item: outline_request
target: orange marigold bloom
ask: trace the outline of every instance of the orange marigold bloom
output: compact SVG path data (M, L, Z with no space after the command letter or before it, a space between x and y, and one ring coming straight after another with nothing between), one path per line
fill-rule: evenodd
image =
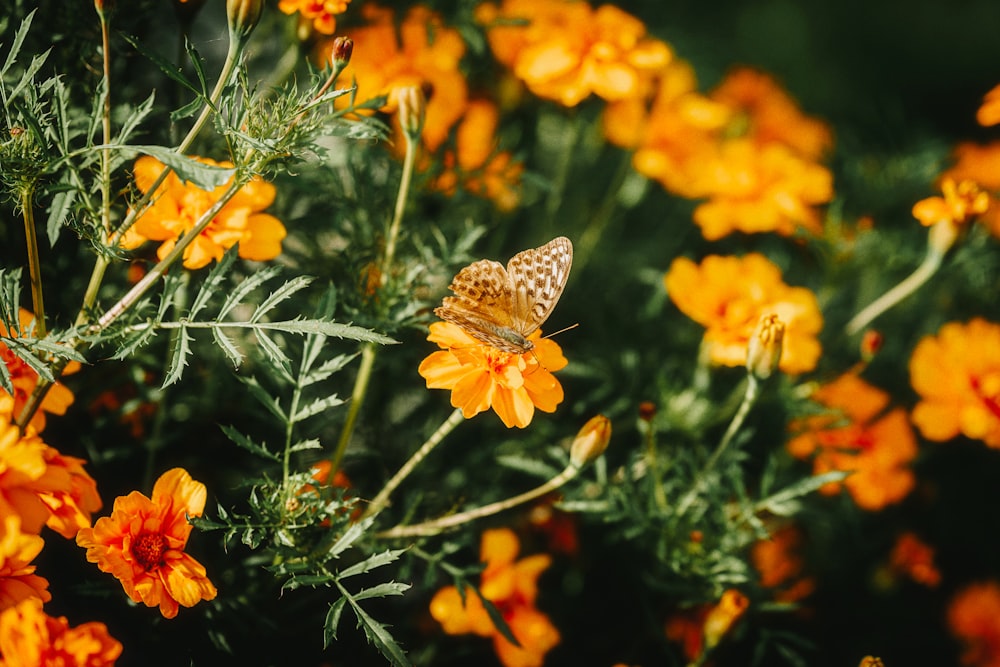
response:
M286 228L276 217L261 212L273 203L276 191L274 186L257 177L240 189L222 208L208 225L184 251L183 263L186 268L197 269L221 258L226 250L239 243L239 256L248 260L263 261L272 259L281 253L281 241L286 235ZM172 171L159 188L151 206L126 233L121 242L123 247L132 249L149 240L162 242L157 251L157 256L162 259L170 252L179 238L193 228L202 215L211 208L228 188L231 181L210 191L203 190L190 183L184 182ZM134 173L137 187L145 194L165 167L161 162L151 156L142 156L134 164ZM219 162L206 158L197 158L200 162L214 166L233 167L230 162Z
M174 468L164 473L155 483L151 499L137 491L116 499L110 516L99 519L93 527L80 530L76 539L78 545L87 549L87 560L120 580L125 591L133 601L159 607L163 617L174 618L178 612L178 604L189 608L202 600L214 600L217 591L206 575L205 568L184 551L192 527L185 516L201 516L206 500L206 487L180 468Z
M413 6L396 29L392 10L366 3L362 11L369 24L345 31L354 42L352 57L342 76L357 83L357 100L365 100L384 95L388 98L380 110L395 115L398 108L397 90L413 85L428 91L425 118L421 139L428 150L435 151L447 138L450 129L463 116L468 100L467 82L459 67L467 46L458 31L445 25L440 15L421 5ZM319 61L328 63L333 40L320 44Z
M552 373L565 367L568 363L556 342L542 338L538 329L527 338L534 343L534 349L524 354L508 353L477 341L455 324L447 322L431 323L428 340L436 343L443 349L429 355L420 365L418 371L431 389L447 389L452 391L451 404L462 410L465 417L469 418L492 407L506 426L524 428L531 422L536 408L544 412L553 413L564 396L562 388Z
M37 385L38 373L0 341L0 363L6 364L14 389L14 417L18 415ZM38 433L45 429L46 419L45 413L63 415L74 400L72 392L61 383L56 382L51 387L29 423ZM19 327L22 332L29 331L35 316L22 307L19 311ZM0 336L12 338L18 337L17 332L8 330L6 326L0 323ZM75 373L81 365L76 361L68 363L63 374ZM0 393L5 393L1 388Z
M50 600L51 596L48 590L48 581L34 573L37 568L31 563L44 546L44 541L39 535L22 533L20 517L13 515L5 515L0 530L0 610L8 609L29 598L35 598L42 602Z
M957 183L951 178L944 178L941 184L942 196L923 199L913 206L912 213L924 226L931 226L941 222L946 222L961 227L975 217L986 213L992 203L989 193L981 189L978 184L970 180L964 180Z
M350 0L279 0L278 7L284 13L289 15L298 12L303 20L311 22L313 29L324 35L333 35L336 30L336 15L344 13L347 9Z
M470 101L456 132L456 149L445 152L442 161L445 169L433 183L433 187L451 195L460 184L469 192L492 200L500 210L512 210L520 201L520 179L524 165L514 160L509 152L496 150L496 131L499 120L499 111L494 103L482 99Z
M813 457L815 475L837 470L853 473L842 482L825 484L820 491L829 495L837 493L843 484L861 509L876 510L903 499L913 488L916 479L909 465L917 453L916 442L904 410L899 407L883 414L890 400L887 393L868 384L853 373L848 373L814 391L813 400L840 413L836 415L819 415L794 423L791 429L803 432L788 442L787 449L794 456L801 459Z
M961 434L969 438L981 440L991 447L1000 448L1000 325L976 317L967 323L950 322L942 326L937 335L926 336L916 345L909 363L911 385L921 398L911 414L913 422L928 440L947 441Z
M122 653L122 644L109 635L106 625L99 622L90 622L71 628L66 617L51 617L44 613L40 600L30 599L0 613L0 667L111 667Z
M520 646L514 645L496 629L479 596L469 586L464 592L464 597L455 586L448 586L438 591L430 602L430 612L448 634L474 633L484 637L492 637L498 658L505 667L542 667L546 653L560 642L560 635L547 616L535 608L538 576L551 564L551 556L540 554L516 560L520 547L516 534L508 528L485 531L482 536L480 560L486 564L481 576L480 593L498 609Z
M1000 584L992 581L969 585L953 597L949 604L947 614L949 628L953 635L959 639L965 647L961 660L962 664L978 667L1000 667Z
M953 152L956 163L941 175L940 182L949 178L958 183L968 180L976 183L982 188L989 191L1000 191L1000 140L988 144L982 145L971 142L963 142L958 144ZM993 236L1000 238L1000 206L990 206L987 211L979 215L979 221L986 226Z
M51 513L45 524L64 537L70 539L74 537L80 529L91 527L91 515L101 509L102 503L95 481L84 469L85 460L63 455L53 448L46 446L44 453L48 476L51 480L49 489L40 491L39 496Z
M724 592L716 604L705 604L673 614L667 620L664 627L665 634L668 640L680 644L687 660L693 663L702 655L703 651L711 650L719 643L743 615L750 604L748 598L738 590L730 589Z
M786 525L773 532L769 538L755 542L751 548L750 555L751 562L760 575L759 579L761 586L773 590L775 599L782 602L796 602L810 595L815 587L815 583L811 578L802 577L803 563L799 553L802 536L800 531L795 525Z
M645 27L639 19L610 4L594 9L587 3L570 0L503 0L502 4L485 3L477 8L476 19L487 27L489 43L497 60L512 69L534 94L569 107L574 107L593 93L608 102L646 95L654 74L670 63L673 56L671 49L663 42L647 36Z
M893 572L902 574L923 585L933 588L940 583L941 575L934 562L934 549L921 540L918 536L911 532L904 532L898 536L890 557L890 567Z
M983 103L977 111L976 118L979 124L985 126L990 126L1000 124L1000 85L997 85L984 96Z
M734 367L746 364L749 339L755 332L762 316L774 314L785 326L779 370L791 374L806 372L814 368L822 351L816 336L822 328L823 320L814 294L806 288L788 286L782 280L780 269L761 254L752 253L742 257L710 255L699 265L684 257L674 260L664 280L670 298L684 314L706 327L704 342L714 363Z

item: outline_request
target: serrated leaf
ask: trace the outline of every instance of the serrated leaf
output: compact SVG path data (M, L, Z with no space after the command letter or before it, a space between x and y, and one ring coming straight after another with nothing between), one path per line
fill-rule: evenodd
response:
M275 307L279 303L285 300L298 291L306 287L312 282L312 278L305 276L299 276L291 280L287 281L276 290L269 295L261 304L259 304L248 321L252 323L257 323L264 314Z
M332 575L296 575L281 585L281 592L295 590L306 586L313 587L320 585L330 585L336 578Z
M326 558L335 558L345 551L359 539L371 525L375 517L369 517L350 525L347 529L325 553Z
M181 326L175 333L167 372L163 382L160 388L165 388L178 381L182 376L184 368L187 366L187 359L190 354L190 344L193 339L188 333L187 327Z
M218 346L222 349L227 356L233 363L235 368L239 368L243 360L243 355L231 340L223 332L221 328L217 327L212 328L213 337Z
M330 408L342 405L345 401L334 395L317 399L299 410L293 417L294 421L298 422L320 413Z
M148 326L139 330L133 335L127 337L124 344L112 355L112 359L116 359L123 360L130 356L139 348L147 344L156 335L156 329L151 322Z
M158 66L162 72L175 81L197 94L201 95L202 91L198 90L183 74L182 68L173 63L169 60L150 50L145 48L136 37L122 34L122 37L139 52Z
M262 331L256 331L256 336L259 346L264 352L268 359L276 365L282 372L286 379L291 380L291 361L281 348L268 336Z
M273 322L263 322L256 324L259 328L284 331L289 333L304 334L318 334L346 339L383 344L396 344L400 341L364 328L327 321L304 319L296 319Z
M307 439L295 443L288 449L292 452L306 451L313 450L322 449L322 445L318 439Z
M410 667L411 665L401 648L384 626L369 615L338 582L338 587L350 605L360 625L363 629L368 640L374 644L382 654L395 667Z
M125 144L132 133L152 111L155 97L155 92L151 92L147 98L136 106L126 118L123 122L113 142L117 144Z
M355 575L362 574L396 561L402 553L405 553L406 549L400 549L398 550L388 550L371 556L363 561L338 572L338 579L345 579Z
M337 639L337 630L343 610L346 604L346 598L341 597L331 605L324 621L324 649L327 648L332 641Z
M179 153L172 149L161 146L145 145L110 145L97 148L116 148L125 153L134 153L139 152L152 156L171 168L182 181L191 183L203 190L210 191L219 186L226 185L236 172L235 168L220 167L203 163L195 159Z
M475 586L470 586L475 594L480 600L497 631L509 641L516 646L521 646L500 612L493 603L493 602L484 597L479 588Z
M326 361L318 367L310 371L299 379L299 384L302 388L325 380L337 372L341 370L352 360L358 356L357 354L351 354L349 355L339 355Z
M514 455L506 455L496 457L496 462L507 468L524 472L536 477L546 480L556 476L560 471L538 460Z
M246 296L256 288L279 273L280 269L275 266L269 266L260 271L254 273L249 276L233 289L221 308L218 317L221 321L232 309L239 305Z
M34 16L38 8L31 10L22 21L14 36L11 47L3 66L0 70L0 81L17 59L24 40L29 32ZM1 81L0 83L0 89L4 88Z
M281 408L277 398L271 396L257 381L255 377L244 377L238 376L238 378L249 390L252 396L279 420L286 424L288 420L287 416Z
M171 112L170 117L171 122L177 122L193 115L201 109L204 105L204 98L198 96L190 102Z
M401 596L413 586L399 582L388 582L371 587L363 589L351 595L356 601L394 596Z
M234 443L250 452L262 457L280 463L281 457L267 449L266 445L255 442L247 436L233 427L226 425L220 425L220 428L227 437Z
M78 194L78 190L72 189L58 192L54 195L49 206L49 215L46 224L46 230L48 239L50 245L54 245L58 239L61 230L64 225L66 220Z
M42 53L33 57L31 62L22 75L20 80L9 93L7 99L8 103L12 102L17 96L26 86L34 84L34 76L44 64L51 50L51 48Z
M220 288L227 274L235 261L236 251L235 247L225 252L221 260L215 264L204 281L190 308L188 315L189 319L194 319L209 302L211 298Z
M776 513L783 508L787 509L790 503L800 497L808 494L831 482L841 481L850 475L850 471L832 471L824 474L806 478L766 498L762 499L755 504L754 509L758 512L762 510L772 511Z
M49 382L54 382L55 380L47 363L33 355L22 340L4 337L0 337L0 342L3 342L17 357L23 361L42 378Z
M11 375L6 363L0 363L0 387L11 396L15 395L15 390L13 386Z

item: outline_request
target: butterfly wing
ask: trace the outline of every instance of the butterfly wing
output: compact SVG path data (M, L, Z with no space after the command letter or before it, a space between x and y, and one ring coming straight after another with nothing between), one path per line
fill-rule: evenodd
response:
M443 298L442 305L434 310L436 316L459 326L476 339L506 351L517 352L523 351L519 346L511 348L501 331L511 328L511 297L507 272L501 263L489 260L480 260L465 267L456 275L449 287L456 295Z
M508 263L506 272L511 296L510 327L524 336L528 336L542 325L555 307L565 287L572 264L573 250L571 241L565 237L558 237L543 246L518 253Z

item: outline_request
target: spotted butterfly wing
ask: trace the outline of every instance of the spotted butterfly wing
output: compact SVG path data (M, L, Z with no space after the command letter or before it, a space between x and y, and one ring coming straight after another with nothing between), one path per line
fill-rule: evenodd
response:
M572 243L566 237L559 237L540 247L523 251L511 258L506 268L492 260L480 260L462 269L449 285L455 296L445 298L434 314L461 327L474 338L503 351L522 354L533 349L534 344L526 338L544 323L558 301L567 281L572 262Z

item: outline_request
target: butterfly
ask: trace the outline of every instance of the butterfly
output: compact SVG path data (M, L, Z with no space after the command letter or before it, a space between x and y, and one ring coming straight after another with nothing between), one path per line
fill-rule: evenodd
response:
M520 252L510 259L506 268L498 262L490 260L479 260L463 268L454 278L449 287L456 295L443 298L441 306L434 311L437 316L460 327L477 340L505 352L523 354L532 350L535 344L526 338L544 323L551 313L564 290L572 264L573 250L571 241L565 237L557 237L541 247Z

